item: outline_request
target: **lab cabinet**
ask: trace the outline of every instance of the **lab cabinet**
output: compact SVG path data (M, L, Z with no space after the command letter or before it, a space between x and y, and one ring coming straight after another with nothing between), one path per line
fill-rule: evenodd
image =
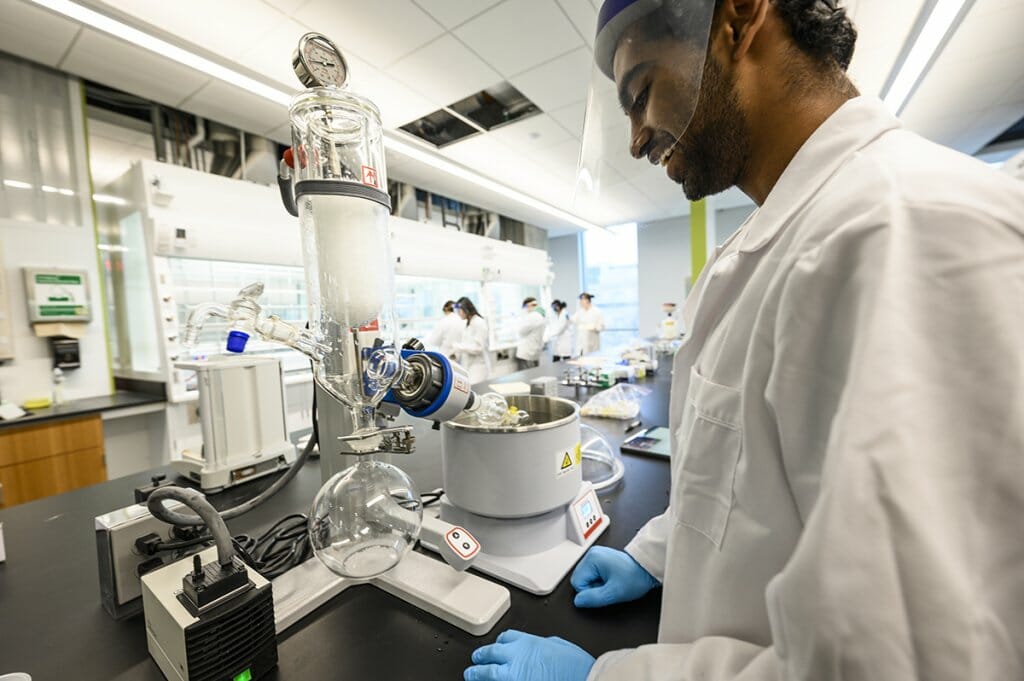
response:
M3 506L8 507L105 481L107 477L104 453L103 427L100 414L93 414L88 416L32 425L6 427L0 431L0 483L4 491Z

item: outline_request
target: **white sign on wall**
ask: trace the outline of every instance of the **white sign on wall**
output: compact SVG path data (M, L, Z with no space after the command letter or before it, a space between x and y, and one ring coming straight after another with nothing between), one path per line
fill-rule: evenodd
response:
M88 278L86 270L24 268L25 284L30 322L48 322L87 321L91 320L91 311L89 305Z

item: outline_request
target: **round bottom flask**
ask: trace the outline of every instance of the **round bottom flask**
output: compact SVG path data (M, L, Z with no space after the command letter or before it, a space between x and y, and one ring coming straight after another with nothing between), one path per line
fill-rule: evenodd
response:
M314 553L330 570L344 577L363 579L375 577L394 567L418 539L422 522L422 502L411 479L400 468L378 461L363 460L328 479L315 497L309 517L309 534Z

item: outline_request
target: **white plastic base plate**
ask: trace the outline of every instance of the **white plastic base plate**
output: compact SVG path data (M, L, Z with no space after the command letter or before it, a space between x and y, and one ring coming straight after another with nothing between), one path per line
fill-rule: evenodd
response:
M510 594L506 588L474 575L458 571L432 557L411 551L390 572L367 582L473 635L482 636L490 631L510 607ZM331 572L317 558L313 558L273 580L276 628L278 635L350 586L364 582L343 578Z
M461 525L470 531L482 547L470 567L536 595L546 595L552 592L610 524L610 518L602 512L596 496L588 483L584 483L575 500L559 513L552 512L539 517L516 519L495 519L478 516L454 507L444 497L440 505L425 509L420 544L433 551L437 551L437 540L455 524ZM577 517L582 506L587 506L591 525ZM501 555L487 549L496 546L500 552L514 555Z

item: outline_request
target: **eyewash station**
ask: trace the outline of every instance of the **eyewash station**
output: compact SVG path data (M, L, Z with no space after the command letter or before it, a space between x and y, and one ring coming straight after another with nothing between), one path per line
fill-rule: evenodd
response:
M500 379L508 384L548 377L533 394L501 394L486 383L472 386L466 369L414 339L398 345L388 224L390 204L380 118L374 104L346 87L346 59L324 35L307 34L296 51L293 67L306 88L289 107L293 146L279 164L282 206L300 221L310 320L306 328L284 321L264 309L264 283L256 280L227 299L195 304L183 326L182 346L194 346L209 319L228 324L227 356L178 362L175 368L196 372L203 437L201 452L180 457L170 469L150 471L4 513L8 543L18 555L3 567L2 627L18 640L45 618L49 640L76 641L48 660L27 636L18 668L34 669L39 678L73 663L85 678L195 679L458 678L473 647L504 628L527 626L535 631L572 631L595 651L655 636L658 604L654 597L624 607L614 640L598 620L574 609L567 577L587 549L599 541L621 547L643 522L665 509L669 484L666 462L642 458L619 461L617 447L641 421L667 423L669 365L644 380L651 391L634 423L581 418L578 400L594 386L553 380L562 371L549 363ZM308 357L315 381L314 432L299 450L288 441L282 415L281 367L277 361L244 352L251 341L284 345ZM63 596L32 599L47 588ZM195 484L176 484L178 474Z

